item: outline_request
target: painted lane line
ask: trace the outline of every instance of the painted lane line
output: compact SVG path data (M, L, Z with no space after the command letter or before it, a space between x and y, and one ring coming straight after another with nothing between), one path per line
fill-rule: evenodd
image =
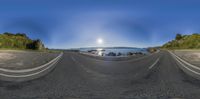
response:
M179 57L173 53L169 51L171 54L182 62L191 67L195 69L200 70L200 68L187 62Z
M159 58L148 68L151 69L159 62L160 58Z
M72 55L71 58L76 64L77 64L81 66L85 66L83 65L76 60Z
M82 67L85 66L83 65L76 60L72 55L71 58L74 62Z
M87 68L82 64L76 60L72 55L71 58L77 65L78 65L86 71L87 73L94 74L97 76L101 77L105 77L108 76L97 72L95 72Z
M72 55L71 58L75 63L76 61L76 60Z
M33 76L41 73L47 70L53 66L55 65L53 64L55 64L59 61L56 61L56 62L52 64L46 68L38 72L30 74L24 75L17 75L19 76L15 75L11 75L0 73L1 77L2 76L13 78L21 78Z
M8 69L0 68L0 71L6 72L17 73L21 73L30 72L41 69L42 68L46 67L56 61L61 57L63 56L63 52L61 52L58 56L47 63L43 65L33 68L29 69L17 70L12 70Z
M181 66L182 66L188 70L198 75L200 75L200 73L192 70L189 68L179 60L177 58L173 56L173 58L181 64Z
M84 65L83 65L76 60L72 55L71 58L76 64L81 66L81 69L82 67L85 71L86 69L86 72L89 72L88 69L85 68Z

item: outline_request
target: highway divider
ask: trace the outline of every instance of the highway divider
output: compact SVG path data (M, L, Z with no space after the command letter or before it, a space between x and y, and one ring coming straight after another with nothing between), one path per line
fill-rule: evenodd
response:
M180 68L186 73L195 78L200 80L200 67L194 65L189 63L186 61L182 59L178 56L172 52L170 50L169 52L177 62L178 63Z
M0 80L7 81L13 81L18 82L32 80L40 77L43 76L48 73L55 68L57 62L62 58L63 54L63 52L61 52L58 56L47 63L43 65L35 67L35 68L28 69L18 70L12 70L8 69L0 68Z

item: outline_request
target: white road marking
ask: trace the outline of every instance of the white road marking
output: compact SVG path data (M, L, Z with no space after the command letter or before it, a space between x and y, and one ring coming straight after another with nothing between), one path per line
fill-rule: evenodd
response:
M20 78L33 76L41 73L42 72L43 72L50 68L55 64L58 62L56 62L52 64L46 68L38 72L30 74L24 75L11 75L0 73L1 76L9 77L14 78Z
M62 57L63 53L60 53L59 56L58 56L47 63L43 65L33 68L29 69L17 70L12 70L8 69L0 68L0 71L6 72L17 73L22 73L29 72L33 71L38 70L47 66L51 64L57 60L61 57Z
M187 65L198 70L200 70L200 68L187 62L176 55L174 54L175 53L169 52L181 61Z
M54 66L54 64L56 64L63 54L63 53L54 59L53 60L54 62L47 67L46 68L34 73L23 75L12 75L8 74L0 73L0 76L3 76L13 78L21 78L33 76L41 73L45 71ZM32 69L28 69L26 70L30 70ZM22 71L21 69L20 73ZM47 63L48 64L51 62ZM11 69L10 71L12 71ZM26 71L25 69L24 71ZM56 60L55 61L55 59L56 59ZM46 65L46 64L45 63L45 65ZM42 66L43 66L43 65L42 64ZM34 69L35 69L35 68L34 67Z
M185 68L194 73L198 75L200 75L200 73L192 70L186 66L176 58L174 59L176 60Z
M159 62L160 58L159 58L148 68L151 69Z
M77 62L75 58L72 56L71 55L71 59L75 62Z
M82 64L76 60L72 55L71 58L74 62L80 66L82 67L80 68L82 68L88 73L95 74L97 76L102 77L106 77L106 75L93 71L87 68Z
M176 61L178 61L185 68L194 73L200 75L200 73L195 71L189 68L187 66L189 66L195 69L200 70L200 68L196 66L193 65L185 61L183 59L180 58L176 55L175 54L169 51L170 53ZM183 63L185 63L184 65ZM182 62L184 62L182 63ZM185 64L187 64L185 65ZM186 65L188 65L186 66Z

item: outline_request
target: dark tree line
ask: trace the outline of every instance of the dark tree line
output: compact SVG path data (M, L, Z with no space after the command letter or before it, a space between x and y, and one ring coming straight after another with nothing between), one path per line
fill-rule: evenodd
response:
M42 44L41 40L37 39L38 40L34 40L30 43L26 45L26 47L27 49L40 50L44 49L44 45Z
M16 49L27 49L40 50L45 49L44 45L41 41L40 39L34 40L30 39L25 33L18 33L14 34L12 33L6 32L2 34L0 34L0 48Z

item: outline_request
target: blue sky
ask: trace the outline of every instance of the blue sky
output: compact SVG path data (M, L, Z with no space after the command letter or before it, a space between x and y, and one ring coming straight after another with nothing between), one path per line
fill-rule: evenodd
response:
M29 36L34 39L39 38L44 42L47 47L52 48L76 48L81 47L104 46L116 46L143 47L156 46L161 45L166 42L173 39L177 33L188 34L195 33L199 33L200 29L200 15L199 11L200 7L200 1L196 0L0 0L0 33L7 32L11 32L16 33L20 32L25 33ZM99 38L103 39L104 43L102 44L97 44L96 40Z

